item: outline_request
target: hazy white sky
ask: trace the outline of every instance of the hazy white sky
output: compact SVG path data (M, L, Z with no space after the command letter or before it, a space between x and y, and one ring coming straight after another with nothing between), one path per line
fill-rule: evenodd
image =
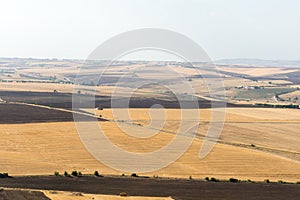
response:
M165 28L184 34L194 40L205 49L212 59L231 58L294 59L300 59L300 1L296 0L76 0L25 0L0 0L0 57L70 58L86 58L91 52L95 48L110 37L123 32L139 28Z

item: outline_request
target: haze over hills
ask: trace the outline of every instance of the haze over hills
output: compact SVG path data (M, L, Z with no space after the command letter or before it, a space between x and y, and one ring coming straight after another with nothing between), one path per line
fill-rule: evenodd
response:
M235 65L250 65L258 67L296 67L300 67L300 60L270 60L258 59L252 58L254 59L248 58L237 58L233 59L222 59L214 61L214 63L218 64Z

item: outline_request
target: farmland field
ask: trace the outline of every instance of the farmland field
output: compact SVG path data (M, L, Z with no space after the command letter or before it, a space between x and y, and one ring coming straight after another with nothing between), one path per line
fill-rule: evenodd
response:
M224 180L233 176L240 179L263 180L267 178L274 181L281 180L296 182L300 178L299 145L300 138L298 133L300 118L300 114L296 109L288 114L282 109L252 109L228 108L225 125L220 141L213 150L206 158L201 160L197 156L203 140L203 136L206 132L210 115L210 110L206 109L200 111L200 127L197 138L186 153L174 163L167 167L155 172L144 174L149 176L156 175L167 177L187 177L191 176L201 178L208 176L214 176ZM53 174L54 171L77 170L88 173L98 170L105 174L119 174L127 172L116 171L98 162L88 153L80 141L73 122L57 122L51 123L7 124L0 125L3 143L0 148L0 153L4 156L0 166L1 169L15 175L38 174ZM148 139L138 139L127 135L121 131L114 121L99 122L101 127L113 143L126 150L140 153L156 150L167 144L174 136L180 115L179 110L171 109L167 111L168 117L163 130L168 132L162 132ZM142 125L149 123L149 117L146 109L131 109L133 121ZM111 109L105 109L102 114L104 118L111 120ZM136 126L132 126L132 131L139 131ZM251 147L252 143L256 147Z
M275 95L279 95L296 91L296 89L294 88L260 88L262 89L248 90L237 91L236 98L247 99L258 99L256 100L265 99L269 99L275 96Z
M45 61L33 60L11 71L4 67L0 74L0 130L1 138L0 155L2 159L0 163L0 173L6 172L15 178L0 180L0 186L11 187L33 188L42 190L53 199L74 199L72 188L85 194L77 199L97 197L88 193L116 195L125 190L131 191L133 196L166 197L176 194L179 199L195 199L201 188L207 188L212 193L206 193L202 198L217 199L221 197L215 194L229 195L230 199L238 199L247 191L257 196L256 190L268 187L265 194L273 195L283 200L277 190L291 191L291 198L295 196L298 184L278 184L283 182L295 183L300 181L300 124L300 113L297 103L299 80L297 76L299 70L295 68L242 67L237 71L234 67L220 66L221 77L223 78L225 97L222 97L222 88L217 88L215 95L210 95L207 83L202 79L204 75L211 85L218 80L218 72L207 65L195 63L196 68L184 64L172 63L159 64L143 62L132 63L120 62L104 73L104 80L97 84L95 74L104 69L105 63L93 63L83 68L83 74L78 78L83 82L74 89L75 72L82 63L75 61ZM127 92L133 82L149 81L162 66L172 67L186 79L195 89L199 107L198 129L190 146L176 161L158 170L147 172L117 170L94 158L84 145L73 118L74 113L90 117L84 123L88 128L95 124L100 127L112 144L119 148L132 153L141 154L158 151L167 145L177 136L183 143L190 140L194 134L177 134L182 118L182 112L190 109L181 109L177 97L165 87L158 84L150 84L138 87L131 96ZM204 143L211 123L223 124L223 130L217 143L206 158L199 159L199 151ZM129 110L130 120L114 114L126 111L122 105L111 108L111 99L121 99L130 97ZM217 112L221 112L225 100L227 104L225 119L211 122L212 113L211 104L215 103ZM165 82L180 89L180 95L189 106L190 100L181 82L172 78ZM92 104L72 110L72 97L79 97L82 102L90 102L95 93L95 100ZM139 161L120 157L113 164L122 163L125 168L134 168ZM70 173L75 170L85 175L78 177L48 176L58 172L62 175L66 171ZM179 184L184 188L193 190L193 194L185 194L173 189L173 184ZM134 184L142 184L138 181L143 182L148 191L139 193ZM293 109L271 108L273 104L294 105ZM227 182L231 178L242 180L238 185L239 189ZM220 179L220 183L203 182L205 177ZM122 80L118 86L114 85L122 74L128 75L128 79ZM90 176L96 171L105 176L97 178ZM157 103L167 109L150 108ZM99 196L98 198L119 199L115 196ZM192 120L195 116L184 116L185 122ZM141 178L134 179L129 176L136 172ZM51 189L62 190L66 192L48 193ZM129 68L144 67L131 73ZM150 127L154 124L161 124L161 129ZM108 155L113 154L108 149L101 150ZM167 160L169 155L162 155L159 159ZM165 191L159 190L158 183L165 187ZM268 184L260 183L266 180L277 183ZM49 65L54 67L50 70L44 68ZM118 90L118 95L114 97L114 90ZM100 190L96 185L104 183ZM264 107L265 103L270 104L269 108ZM83 188L91 183L90 188ZM257 103L261 103L262 107L258 107ZM32 181L27 185L23 182ZM133 187L127 187L130 182ZM147 137L140 137L146 133Z

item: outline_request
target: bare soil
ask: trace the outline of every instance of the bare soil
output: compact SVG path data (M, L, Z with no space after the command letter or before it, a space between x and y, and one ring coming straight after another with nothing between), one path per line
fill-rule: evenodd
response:
M72 107L72 93L64 93L42 92L32 92L10 91L0 91L0 98L8 102L20 102L25 103L42 105L60 108L64 108L71 109ZM159 104L166 108L180 108L180 105L177 99L171 98L162 99L156 98L149 98L133 97L130 99L129 108L149 108L155 104ZM102 96L96 95L94 103L95 107L98 107L98 105L102 105L105 108L111 108L111 97L107 96ZM198 100L199 108L211 108L212 102L205 99L199 98ZM89 102L94 99L87 95L81 94L80 99L84 102ZM254 107L251 105L238 105L230 103L227 103L226 107ZM225 106L224 104L219 102L214 102L214 106L219 107ZM183 104L188 106L188 100ZM90 103L86 105L91 105ZM81 106L84 108L84 105Z
M17 177L6 179L0 179L0 186L4 187L23 188L50 190L72 191L95 194L119 195L121 192L125 192L131 196L171 197L175 199L195 199L200 200L205 199L214 200L227 199L236 200L240 199L247 200L274 200L297 199L300 195L300 184L294 184L262 183L251 183L207 182L195 180L147 178L115 177L97 177L87 176L73 178L69 177L41 176L29 176L27 177Z
M13 104L0 104L0 124L12 124L25 123L46 122L66 122L73 121L73 117L72 113L51 109L43 108L32 106Z

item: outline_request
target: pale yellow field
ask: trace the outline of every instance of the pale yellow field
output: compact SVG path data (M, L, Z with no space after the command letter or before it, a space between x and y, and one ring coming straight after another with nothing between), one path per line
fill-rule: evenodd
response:
M229 72L244 74L252 76L262 76L278 74L284 74L294 72L298 70L287 70L283 68L279 68L275 67L276 68L267 67L265 68L261 67L257 68L253 67L249 68L241 67L229 68L231 67L222 67L221 70Z
M222 179L233 177L241 179L262 180L267 178L271 180L300 181L300 149L299 145L300 141L299 129L300 125L300 112L296 110L274 109L259 109L229 108L227 112L225 127L222 133L220 142L205 159L199 159L198 154L208 127L208 122L210 118L210 110L200 110L200 123L199 136L181 158L174 163L158 171L144 174L150 176L155 175L167 177L178 177L187 178L191 176L195 178L203 178L207 176L212 176ZM61 172L75 170L91 174L96 170L104 174L115 174L119 175L123 173L130 174L131 172L116 171L98 162L86 151L79 138L73 122L65 122L63 123L52 123L0 125L0 131L2 142L0 149L1 162L0 167L1 171L14 175L35 174L51 174L55 171ZM168 119L163 128L167 132L160 132L156 135L147 139L140 139L127 135L121 131L114 121L100 122L101 127L112 142L124 150L141 153L156 150L169 143L174 136L173 132L177 130L180 117L180 110L172 109L167 111ZM149 124L149 117L146 109L131 109L131 114L135 123L141 125L128 125L128 130L135 132L143 131L143 126ZM106 119L112 119L111 109L99 111ZM255 144L256 148L251 148L249 144ZM188 139L182 136L183 140Z
M289 93L281 95L280 94L280 98L287 100L291 99L291 100L295 102L299 102L300 100L300 90L299 90ZM298 98L298 100L296 99L294 98Z
M13 83L4 82L0 83L0 90L7 91L22 91L41 92L52 92L55 90L56 90L60 92L68 93L72 92L73 88L73 85L69 84L65 84L49 83Z
M66 192L56 191L43 191L45 195L51 199L52 200L88 200L92 199L97 200L119 200L123 199L130 200L172 200L172 198L170 196L169 198L165 197L148 197L130 196L124 197L109 195L103 195L89 194L81 193L80 192L81 196L75 194L77 193Z
M48 83L24 83L18 82L20 83L12 82L14 83L6 82L0 82L0 90L3 91L14 91L37 92L53 92L55 89L57 92L64 93L68 93L77 92L77 90L80 90L82 94L88 93L89 94L94 94L94 90L95 91L95 95L110 96L116 91L115 94L120 95L124 97L128 96L128 90L122 86L118 87L114 86L82 86L84 85L74 87L74 85L70 84ZM151 88L153 89L140 89L137 91L135 91L134 95L140 95L142 94L148 97L161 96L163 95L161 94L156 94L152 91L156 89L155 88Z
M294 84L290 81L284 80L264 80L263 82L267 83L272 82L270 83L276 85L287 84Z
M4 188L2 189L8 190L27 191L34 191L43 192L45 196L46 196L52 200L92 200L90 199L99 200L117 200L124 199L124 198L128 200L172 200L172 198L170 197L150 197L134 196L130 196L124 197L112 195L91 194L76 192L57 191L41 190L25 189L15 188Z

